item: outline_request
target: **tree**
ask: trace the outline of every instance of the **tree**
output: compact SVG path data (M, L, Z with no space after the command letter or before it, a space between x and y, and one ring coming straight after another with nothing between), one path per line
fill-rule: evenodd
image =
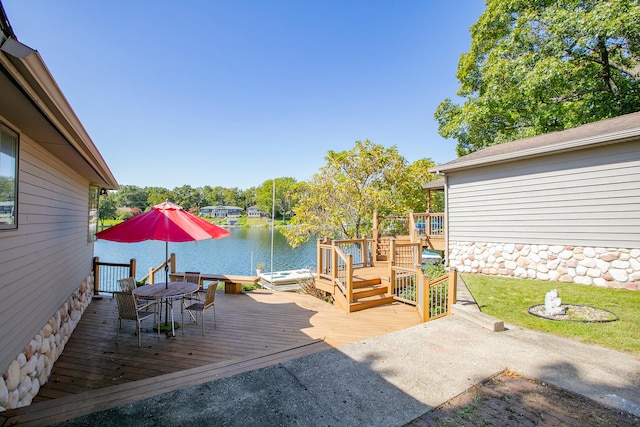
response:
M374 209L390 209L394 196L393 191L397 186L398 179L404 176L406 161L398 152L396 146L389 148L365 140L356 142L354 148L348 151L336 152L330 150L325 158L327 163L312 179L300 188L302 195L298 204L294 210L295 214L291 222L292 227L282 232L292 246L305 242L314 234L334 238L358 238L371 230L371 222Z
M273 200L273 180L268 180L255 190L256 198L256 204L259 210L263 212L271 213L272 209L272 202L275 202L274 208L276 216L284 219L286 215L291 213L299 197L299 190L300 184L292 177L275 178L275 200Z
M116 200L114 195L110 193L105 194L107 195L100 196L99 201L98 217L102 226L104 226L104 219L117 219Z
M472 41L471 50L460 57L457 76L460 83L458 95L465 100L461 106L446 98L438 107L435 117L439 124L439 132L443 137L457 139L457 155L464 155L490 145L571 127L640 110L640 3L636 0L488 0L486 10L471 28Z
M148 207L147 195L145 191L139 187L132 185L122 185L116 194L116 205L119 207L137 208L143 211Z
M182 185L184 186L173 188L172 193L175 199L175 203L179 205L189 212L189 208L194 208L198 209L201 207L204 200L202 189L198 188L194 188L189 185Z
M170 201L174 199L174 197L171 191L165 188L161 187L145 187L144 190L147 195L147 199L149 206L154 206L159 204L168 200Z

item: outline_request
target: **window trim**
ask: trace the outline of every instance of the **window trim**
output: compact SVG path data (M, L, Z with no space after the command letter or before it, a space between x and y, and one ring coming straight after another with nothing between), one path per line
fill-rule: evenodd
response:
M15 157L14 174L13 203L14 201L13 210L13 222L10 224L5 224L0 222L0 231L9 230L16 230L18 227L18 222L19 214L18 216L19 198L19 174L20 144L20 134L11 128L3 122L0 121L0 134L5 133L15 137Z

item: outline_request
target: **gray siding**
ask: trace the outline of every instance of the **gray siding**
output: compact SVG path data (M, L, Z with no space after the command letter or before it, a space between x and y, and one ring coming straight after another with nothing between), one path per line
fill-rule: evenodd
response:
M0 330L0 372L8 366L56 311L77 288L91 271L91 261L93 254L93 244L88 242L88 202L89 182L38 145L21 134L19 171L18 230L0 231L0 324L4 325Z
M542 244L624 248L640 248L640 141L635 141L526 160L455 172L448 177L448 224L450 241L468 241Z

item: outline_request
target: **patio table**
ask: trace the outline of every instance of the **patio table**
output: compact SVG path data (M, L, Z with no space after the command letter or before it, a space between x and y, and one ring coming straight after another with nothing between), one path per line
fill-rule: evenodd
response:
M173 299L191 294L195 292L199 289L199 285L194 283L186 282L159 282L150 285L146 285L138 287L132 291L135 296L146 299L164 299L166 304L168 304L170 299ZM175 332L173 316L173 310L171 310L171 315L172 335L175 336Z

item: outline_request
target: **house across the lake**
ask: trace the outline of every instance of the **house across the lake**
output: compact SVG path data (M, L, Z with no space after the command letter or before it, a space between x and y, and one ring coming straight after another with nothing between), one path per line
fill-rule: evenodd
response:
M93 285L92 263L94 234L97 228L99 194L119 186L103 158L61 91L39 53L18 41L0 4L0 166L0 326L0 385L0 410L29 405L42 384L46 382L53 366L92 297Z
M244 209L236 206L208 206L200 208L200 215L207 215L211 217L221 217L236 216L240 216Z
M449 265L463 272L537 279L637 290L640 282L640 112L568 129L489 147L431 169L444 177L446 208L446 225L445 244Z

